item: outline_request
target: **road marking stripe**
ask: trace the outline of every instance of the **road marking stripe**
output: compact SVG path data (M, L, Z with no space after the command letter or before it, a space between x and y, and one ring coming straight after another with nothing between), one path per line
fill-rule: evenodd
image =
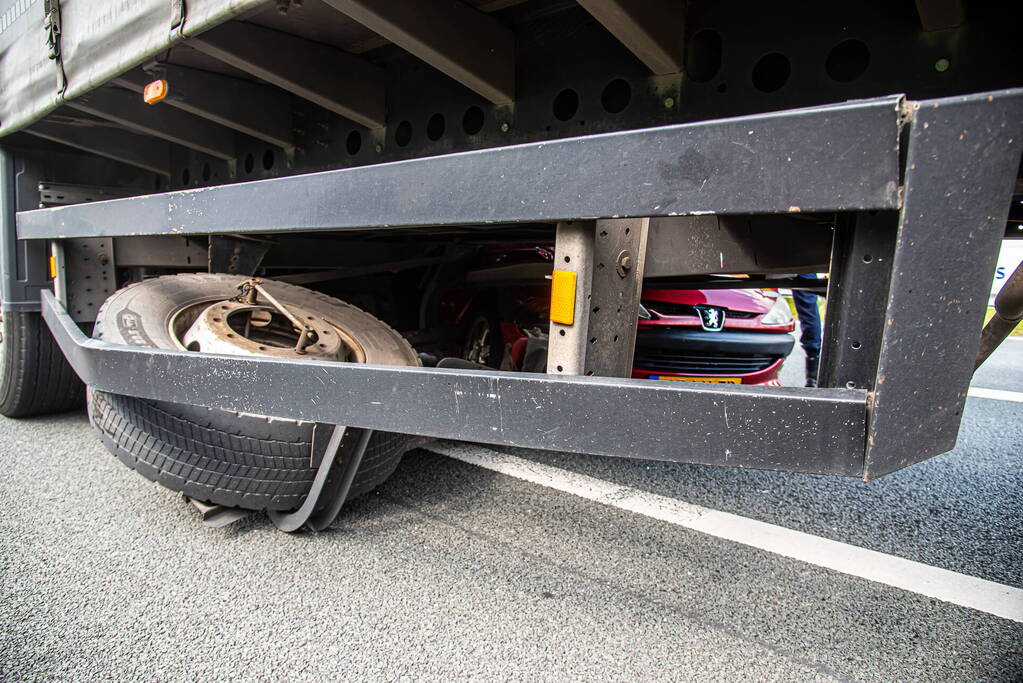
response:
M1019 402L1023 402L1023 392L1018 392L994 389L981 388L977 387L969 387L967 396L974 397Z
M490 470L606 505L639 514L786 557L1008 619L1023 623L1023 590L1005 585L756 520L620 485L473 445L448 442L437 442L426 447L430 451Z

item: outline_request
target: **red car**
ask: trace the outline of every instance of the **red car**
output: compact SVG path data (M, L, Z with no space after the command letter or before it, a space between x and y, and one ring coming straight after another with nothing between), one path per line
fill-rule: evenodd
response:
M794 322L787 302L775 292L756 289L665 289L645 288L643 292L632 376L636 378L741 384L780 385L778 376L783 360L792 351ZM526 248L499 248L483 251L479 261L482 267L469 277L484 286L449 291L442 303L446 319L460 329L462 342L458 355L465 360L502 369L542 372L546 369L546 339L550 299L550 284L539 279L548 273L554 250L535 246ZM525 281L503 280L498 287L490 288L483 284L508 277L513 267L517 276L526 275Z
M784 359L792 351L794 322L786 301L778 293L761 290L700 289L692 290L647 288L642 293L642 303L645 313L639 323L632 376L638 378L743 384L780 385L778 375Z

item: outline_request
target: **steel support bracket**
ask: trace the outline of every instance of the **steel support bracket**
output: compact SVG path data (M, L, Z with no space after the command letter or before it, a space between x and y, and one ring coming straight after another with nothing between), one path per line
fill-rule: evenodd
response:
M116 290L115 277L116 269L113 238L80 238L61 241L62 263L58 264L63 267L66 280L64 290L67 300L67 308L73 320L77 322L92 322L96 320L97 314L104 301Z
M571 323L551 321L548 363L548 373L614 377L630 377L635 344L639 302L642 288L649 218L566 222L558 225L554 269L575 273L574 317Z
M270 240L231 235L211 235L209 239L208 260L208 272L213 273L224 273L250 276L255 274L266 254L274 244Z
M907 103L909 117L903 204L899 215L873 389L864 470L866 480L880 476L954 448L980 343L984 314L1023 148L1023 89L1010 90Z
M333 523L347 499L353 481L373 432L369 429L356 429L341 425L335 425L320 462L310 490L302 505L296 511L288 513L273 511L269 512L269 517L278 529L289 533L298 531L305 527L312 531L323 531Z

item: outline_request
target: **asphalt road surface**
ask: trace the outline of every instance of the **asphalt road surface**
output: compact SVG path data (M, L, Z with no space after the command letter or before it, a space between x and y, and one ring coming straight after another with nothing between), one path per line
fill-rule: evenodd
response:
M607 680L1023 680L1023 622L957 604L957 581L980 579L981 591L1002 590L1007 611L1023 592L1023 402L971 397L956 450L869 484L843 479L441 444L436 450L512 459L573 482L583 475L624 495L701 505L747 525L765 522L799 533L810 555L834 540L883 554L870 557L911 559L953 586L949 599L786 556L631 509L614 495L595 500L426 451L414 452L382 490L348 507L334 529L319 535L285 535L257 516L225 529L205 529L182 499L127 470L103 451L82 414L0 423L0 495L0 676L9 680L333 680L450 679ZM1010 339L979 374L973 386L1023 393L1023 341ZM784 377L799 381L798 358Z

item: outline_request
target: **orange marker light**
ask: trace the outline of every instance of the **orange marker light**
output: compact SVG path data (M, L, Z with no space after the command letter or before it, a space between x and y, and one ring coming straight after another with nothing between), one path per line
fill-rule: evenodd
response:
M146 85L143 92L143 100L149 104L154 104L164 99L167 95L169 90L169 86L167 81L162 79L158 79Z
M56 260L54 256L51 256L48 258L49 274L50 279L55 279L57 270L56 265Z

